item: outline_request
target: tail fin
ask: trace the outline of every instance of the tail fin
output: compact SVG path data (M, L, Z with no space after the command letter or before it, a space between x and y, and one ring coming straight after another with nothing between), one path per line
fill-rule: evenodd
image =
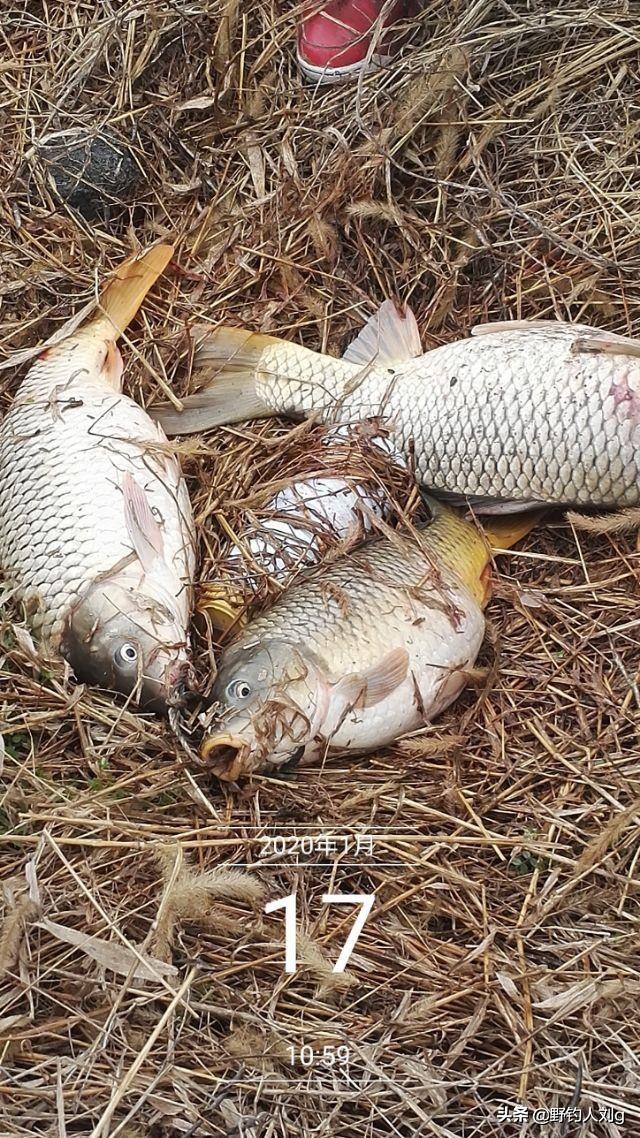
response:
M497 513L481 512L479 508L476 517L476 522L491 550L506 551L513 546L535 527L548 511L547 507L533 507L528 504L508 503L495 503ZM421 498L428 507L434 519L453 506L458 517L470 516L464 509L465 501L458 495L448 495L443 492L441 497L437 498L421 489ZM468 504L476 506L477 502L472 498ZM481 499L482 505L486 500L490 504L489 500ZM509 513L509 508L515 512Z
M108 284L100 297L99 312L95 319L96 323L106 319L116 328L118 336L124 331L139 309L145 297L167 266L173 254L174 248L171 244L159 244L148 249L142 256L129 258L119 267L114 278Z
M431 527L426 529L425 533L440 555L467 585L483 606L487 603L491 590L491 557L494 552L507 550L534 528L546 511L540 510L522 514L492 518L481 526L472 520L466 520L461 512L423 492L422 496L432 515Z
M45 350L55 347L76 333L79 328L101 331L103 327L107 337L115 339L122 333L138 311L145 296L166 267L173 253L173 245L161 244L153 247L140 256L127 259L120 265L115 277L106 287L100 297L99 310L95 315L95 300L91 300L43 343L14 353L0 364L0 372L9 368L15 368L42 354ZM85 323L87 316L91 316L89 322Z
M196 374L203 382L199 390L181 400L182 410L168 402L149 408L151 416L158 421L168 435L197 433L217 426L254 418L272 416L277 413L258 392L256 378L264 348L281 343L277 338L240 329L223 326L212 332L209 328L201 326L194 329L194 335L198 341L195 357Z
M481 605L485 605L489 598L490 590L490 547L482 530L472 522L466 520L462 512L423 492L422 497L432 514L432 521L423 531L426 544L434 550L439 558L462 580Z

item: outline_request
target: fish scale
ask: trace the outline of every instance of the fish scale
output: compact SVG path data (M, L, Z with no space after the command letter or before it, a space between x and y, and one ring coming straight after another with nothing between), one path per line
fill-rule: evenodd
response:
M112 569L132 552L120 496L114 493L118 477L127 470L143 481L153 507L163 516L166 551L179 579L191 580L194 558L174 506L177 502L182 520L191 517L188 496L175 461L152 455L150 448L162 443L165 435L130 398L90 385L83 375L56 394L40 369L33 369L4 421L0 433L0 564L9 580L15 582L26 605L37 605L32 626L54 651L58 648L69 610L91 579Z
M327 748L363 751L390 743L405 732L416 729L447 707L462 689L482 643L485 627L483 609L487 599L489 546L478 530L443 506L434 505L435 518L414 543L398 536L379 539L286 590L269 609L253 618L223 653L212 697L213 718L202 745L202 756L221 778L232 778L264 765L277 765L301 750L306 760L320 757Z
M324 421L351 421L382 416L390 427L394 441L408 457L413 456L418 480L428 487L456 495L528 503L591 505L606 507L635 506L640 500L640 360L621 343L615 351L580 349L583 334L603 335L595 330L563 324L490 332L446 345L393 367L367 366L363 368L280 341L267 341L255 369L256 392L268 408L287 414L318 413Z
M282 596L272 611L253 619L246 639L249 643L257 636L262 641L281 638L289 644L305 644L325 659L329 651L334 674L340 676L362 667L364 644L367 648L364 657L374 661L386 652L394 635L401 635L403 643L407 642L407 612L412 606L411 589L422 594L415 606L416 621L428 602L438 599L444 605L468 607L469 601L462 602L460 584L453 581L443 587L437 568L433 570L424 552L408 546L401 548L379 542L373 545L371 554L361 555L354 553L346 565L334 564L319 579L310 581ZM444 655L451 657L451 640L446 638L441 645ZM439 653L437 643L432 650L435 667ZM465 655L469 647L463 634L461 641ZM234 646L242 647L245 638L241 636ZM421 632L416 625L415 640L419 640ZM359 659L354 654L354 646L358 649Z
M164 432L141 407L120 391L122 363L114 343L118 334L109 318L104 316L41 354L23 381L0 429L0 572L22 602L37 638L47 654L61 654L69 660L78 678L136 696L143 705L163 711L190 683L188 631L195 566L195 534L188 493L177 459L169 452ZM135 292L141 292L136 275L141 272L140 262L129 262ZM130 279L125 270L123 288Z

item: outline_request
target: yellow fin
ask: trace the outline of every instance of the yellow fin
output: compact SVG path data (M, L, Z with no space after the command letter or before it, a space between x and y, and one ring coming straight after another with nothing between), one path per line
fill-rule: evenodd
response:
M104 332L107 338L117 339L134 317L147 293L161 274L171 258L173 251L173 245L164 244L155 246L139 257L132 257L121 264L114 279L104 289L99 302L100 310L95 312L95 300L91 300L86 304L41 344L15 352L0 364L0 372L18 367L41 355L45 350L55 347L77 333L79 329L100 335ZM87 316L91 318L85 323Z
M232 585L227 586L221 583L207 583L201 586L196 606L198 611L206 615L209 619L213 628L220 632L225 632L234 627L241 628L247 621L245 601L240 590L234 590Z
M118 336L124 331L138 311L145 297L166 268L174 252L174 246L170 244L158 244L149 249L141 255L129 258L118 268L114 278L107 284L100 297L98 314L89 324L100 323L106 319L114 326Z
M488 569L491 553L489 544L480 526L464 517L462 512L428 495L422 495L432 514L432 521L420 529L422 540L427 550L432 551L438 561L452 571L467 587L480 604L484 605L488 599Z
M505 550L509 549L530 532L548 511L544 508L524 514L517 514L483 520L482 529L492 550Z
M276 415L276 410L268 406L257 390L256 381L262 355L266 347L285 342L270 336L228 326L221 326L214 330L205 326L197 326L192 330L196 342L195 371L200 385L196 393L182 398L180 410L171 403L164 403L150 407L150 413L169 436L197 433L221 425Z
M509 515L502 515L484 519L482 526L477 519L466 519L462 513L427 495L423 496L433 515L432 522L422 529L423 540L428 548L432 548L440 560L453 570L482 605L486 604L490 595L490 562L492 552L507 550L534 528L548 510L544 509Z

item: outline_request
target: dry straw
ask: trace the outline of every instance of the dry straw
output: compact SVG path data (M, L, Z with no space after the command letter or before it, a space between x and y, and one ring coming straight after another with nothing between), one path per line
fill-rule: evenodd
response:
M505 560L489 615L494 636L483 657L491 682L472 687L434 729L365 760L337 760L282 781L262 777L233 794L184 768L168 729L71 683L62 665L43 670L33 657L19 611L5 598L0 627L0 715L3 751L0 850L4 910L0 951L0 1131L7 1136L198 1138L228 1134L270 1138L515 1135L520 1125L498 1121L499 1105L624 1107L627 1122L590 1121L583 1133L608 1138L640 1132L638 895L640 796L638 650L638 556L627 533L592 534L552 519ZM300 86L293 61L296 14L290 6L197 0L46 4L13 0L1 17L0 350L3 359L48 337L86 303L119 259L156 240L177 239L176 259L124 343L129 390L145 403L187 390L191 324L227 320L338 352L376 303L397 292L414 303L426 345L461 336L474 323L509 317L573 318L625 333L638 333L640 250L637 12L633 3L426 2L398 63L383 75L320 92ZM238 533L244 512L280 483L306 439L298 427L271 422L235 427L183 450L202 536L203 576L213 575L226 529ZM78 128L109 131L131 150L145 178L135 204L89 224L58 205L40 158L43 137ZM259 834L309 830L381 834L373 856L317 852L303 869L264 854ZM344 980L330 971L345 939L345 913L320 901L328 890L378 894ZM283 974L283 914L264 915L262 902L296 891L301 967L294 977ZM351 1045L349 1077L288 1058L291 1045L336 1046ZM198 664L206 676L215 646L202 626ZM0 405L9 404L18 376L0 371ZM570 1133L555 1121L543 1133Z

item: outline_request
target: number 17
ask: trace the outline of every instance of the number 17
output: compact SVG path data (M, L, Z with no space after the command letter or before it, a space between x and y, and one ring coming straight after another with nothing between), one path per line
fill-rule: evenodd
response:
M375 894L324 894L321 901L326 904L359 904L361 908L335 966L332 971L338 973L344 972L359 936L375 901ZM265 912L270 913L281 909L285 909L285 973L296 973L297 964L296 949L296 895L292 893L284 898L268 903L265 907Z

